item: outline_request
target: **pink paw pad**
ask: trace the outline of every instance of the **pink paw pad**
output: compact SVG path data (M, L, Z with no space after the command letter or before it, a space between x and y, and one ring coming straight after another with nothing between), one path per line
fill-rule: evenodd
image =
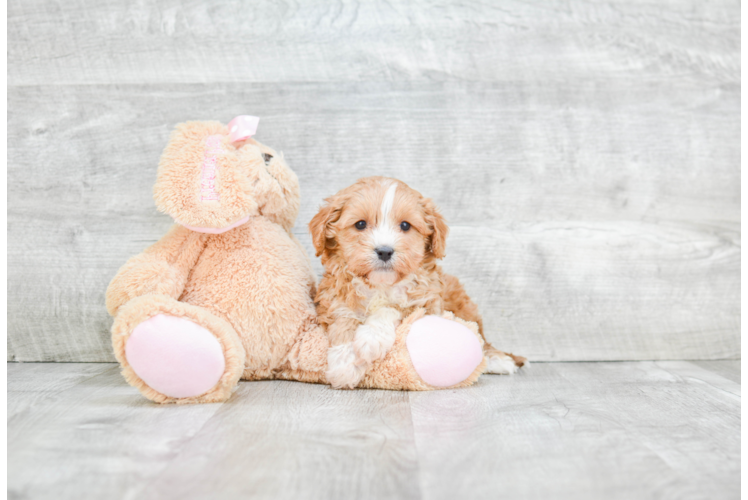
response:
M437 387L447 387L460 383L470 376L483 359L482 347L476 335L468 328L460 323L437 316L426 316L413 323L406 339L406 343L412 363L416 371L423 381L430 385Z
M208 391L217 384L225 369L225 361L222 349L216 338L205 328L187 319L163 314L159 314L139 324L133 331L126 345L125 352L127 361L136 373L148 386L169 397L181 398L198 396Z

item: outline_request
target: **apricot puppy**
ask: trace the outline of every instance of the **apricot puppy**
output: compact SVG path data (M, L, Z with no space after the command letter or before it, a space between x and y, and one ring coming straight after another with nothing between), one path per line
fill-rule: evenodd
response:
M309 225L317 256L321 256L325 271L315 298L319 323L326 328L329 341L327 380L334 388L352 388L357 385L373 362L383 358L395 341L395 330L401 321L417 308L425 308L428 314L438 315L447 310L463 320L476 322L484 340L482 320L475 306L456 277L444 273L436 261L444 257L448 226L434 203L399 180L382 177L369 177L360 180L327 199ZM511 374L526 363L526 358L502 352L485 342L484 349L489 373Z

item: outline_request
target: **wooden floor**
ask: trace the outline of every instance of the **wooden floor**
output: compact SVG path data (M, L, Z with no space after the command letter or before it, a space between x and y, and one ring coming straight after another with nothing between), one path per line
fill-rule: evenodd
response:
M535 363L529 370L514 377L485 376L473 388L425 393L374 391L335 391L326 386L277 381L241 383L231 400L224 404L181 407L153 405L124 383L115 364L8 364L8 498L111 499L271 498L320 499L408 498L439 499L525 498L554 499L738 498L740 491L740 361L651 361L592 363Z

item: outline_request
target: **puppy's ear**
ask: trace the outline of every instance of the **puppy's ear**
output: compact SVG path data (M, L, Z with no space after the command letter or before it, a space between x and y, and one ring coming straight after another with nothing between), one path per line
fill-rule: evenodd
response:
M324 204L316 215L312 219L309 224L309 229L316 252L316 256L322 255L326 249L334 247L334 242L335 234L331 225L339 219L344 205L344 200L341 195L336 197L331 197L326 199Z
M427 223L432 232L428 239L427 246L427 251L430 251L436 259L440 259L444 258L446 249L446 240L449 230L446 221L436 206L431 199L425 199L423 203L424 207L425 217Z

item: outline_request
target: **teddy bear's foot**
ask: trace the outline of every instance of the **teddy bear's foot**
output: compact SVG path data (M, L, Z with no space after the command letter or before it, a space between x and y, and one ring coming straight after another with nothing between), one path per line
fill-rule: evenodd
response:
M456 321L438 316L430 315L417 320L412 325L406 340L408 352L415 371L424 382L435 387L448 387L457 385L465 381L472 376L483 360L483 352L481 344L477 336L466 326Z
M482 349L483 341L479 334L477 324L457 318L450 312L445 312L439 316L427 316L424 309L418 309L402 321L396 330L396 339L392 348L382 360L374 362L357 387L402 390L424 391L450 387L464 387L473 384L485 370L486 364Z
M205 308L181 302L165 295L149 294L132 299L119 309L112 328L112 339L115 356L122 366L122 373L126 381L138 389L145 397L159 403L174 403L178 404L218 402L228 400L244 369L245 352L240 339L231 325Z
M158 314L139 324L132 332L125 348L125 354L128 362L140 379L153 389L171 398L186 398L198 396L207 392L217 384L225 370L225 361L222 349L216 338L205 328L187 319L163 314Z

